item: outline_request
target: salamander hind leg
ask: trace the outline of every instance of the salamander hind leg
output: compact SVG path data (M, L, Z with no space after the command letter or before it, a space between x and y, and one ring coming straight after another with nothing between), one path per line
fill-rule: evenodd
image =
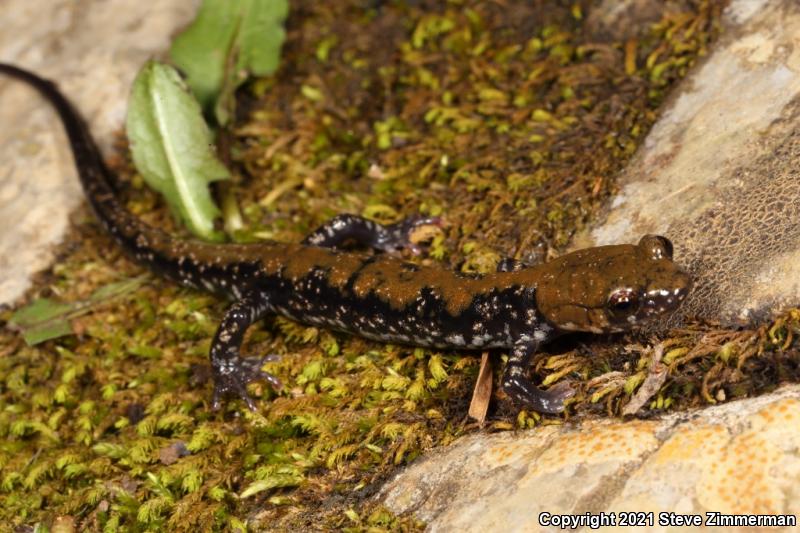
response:
M440 218L434 217L411 216L395 224L383 225L356 215L343 214L335 217L314 231L305 238L301 243L323 247L341 247L348 241L385 252L394 252L404 249L408 249L415 254L420 254L419 246L410 241L411 234L418 227L429 225L440 225Z
M573 396L575 392L569 384L564 383L545 391L540 390L525 376L532 357L538 348L538 343L530 342L516 345L509 357L502 379L502 390L517 403L541 413L556 414L563 412L564 408L564 401Z
M276 390L281 389L281 382L274 376L260 369L264 363L276 360L278 356L254 357L245 358L240 355L240 349L246 329L271 310L265 295L257 291L245 295L233 304L226 312L219 326L211 345L210 355L214 385L212 407L218 410L224 397L231 396L242 398L251 410L256 411L256 405L247 392L247 384L256 381L266 381Z

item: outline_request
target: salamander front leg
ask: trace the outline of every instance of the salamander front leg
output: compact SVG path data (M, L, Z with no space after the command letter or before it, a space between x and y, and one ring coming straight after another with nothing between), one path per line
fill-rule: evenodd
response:
M386 252L393 252L408 248L413 254L419 254L421 250L418 246L410 241L410 235L418 227L428 225L438 225L442 222L436 217L430 217L412 216L394 224L383 225L356 215L343 214L335 217L307 236L301 243L323 247L340 247L347 241L352 241L360 245Z
M274 376L260 369L264 363L276 360L277 356L255 357L244 358L240 356L240 349L246 329L271 310L266 295L255 290L245 295L233 304L226 312L212 342L210 354L214 386L212 408L218 409L223 397L231 395L240 397L252 411L256 411L256 406L246 389L248 383L261 380L266 381L276 390L281 388L281 382Z
M564 411L564 401L573 395L574 391L569 384L564 383L545 391L538 389L526 376L526 372L529 367L532 356L536 353L539 343L532 341L522 342L515 345L509 357L502 379L502 390L516 402L541 413L552 414L557 414Z

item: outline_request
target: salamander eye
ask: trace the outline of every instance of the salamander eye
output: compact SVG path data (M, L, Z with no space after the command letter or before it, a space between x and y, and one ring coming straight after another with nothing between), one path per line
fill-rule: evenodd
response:
M640 239L638 246L643 249L645 253L649 258L654 260L663 259L667 259L672 260L673 256L673 246L670 240L665 237L657 235L646 235Z
M624 317L635 313L638 311L639 303L638 295L631 289L618 289L611 293L608 299L607 306L608 310L616 317Z

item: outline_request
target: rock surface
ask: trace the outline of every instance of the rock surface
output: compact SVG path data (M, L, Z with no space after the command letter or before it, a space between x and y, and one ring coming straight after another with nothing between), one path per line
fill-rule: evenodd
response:
M136 1L132 0L79 1L69 0L8 0L3 3L3 30L0 34L0 60L24 66L58 82L87 119L103 149L108 151L115 134L123 125L129 88L138 69L146 59L167 49L173 33L192 19L198 1L175 2L171 0ZM60 242L68 226L68 215L83 199L68 148L54 114L33 91L19 83L0 76L0 124L20 126L0 128L0 161L6 162L0 172L0 255L0 304L14 301L28 288L30 275L52 264L54 244Z
M653 513L652 526L635 528L639 531L661 531L682 529L659 526L659 513L700 514L705 521L707 512L800 516L800 504L795 493L800 475L800 387L792 386L768 396L647 421L606 420L574 425L541 427L533 431L469 436L411 466L384 487L379 497L395 513L412 512L427 523L430 531L559 531L558 527L541 525L542 513L580 515L587 513L615 513L619 522L619 513L631 511ZM796 528L778 528L769 531L792 531ZM731 529L710 527L709 531L727 531Z
M696 315L729 323L762 319L781 307L800 304L800 166L800 4L790 1L733 0L725 13L726 30L706 61L681 84L620 181L620 192L613 202L606 222L577 240L575 247L635 241L644 233L660 233L674 241L676 259L690 268L697 283L684 308L684 315Z

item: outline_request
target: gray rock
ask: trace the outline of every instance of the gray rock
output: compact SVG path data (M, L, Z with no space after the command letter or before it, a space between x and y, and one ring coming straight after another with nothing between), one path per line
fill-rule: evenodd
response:
M800 4L793 1L734 0L725 11L726 30L708 58L681 84L621 180L619 192L604 223L576 239L575 247L635 241L644 233L666 234L674 242L676 260L688 266L695 277L696 287L685 304L682 313L728 323L743 322L767 318L771 312L800 303L800 121Z
M108 153L116 131L123 126L129 89L137 70L146 59L167 50L174 31L192 20L198 0L176 2L172 0L97 0L78 2L71 0L5 0L3 4L3 30L0 34L0 61L13 63L35 71L58 82L89 122L103 150ZM0 130L0 161L4 162L0 175L0 263L0 304L14 301L28 288L30 275L52 264L53 245L61 241L68 226L68 215L83 199L64 136L52 110L33 91L19 83L0 76L0 123L7 125Z

